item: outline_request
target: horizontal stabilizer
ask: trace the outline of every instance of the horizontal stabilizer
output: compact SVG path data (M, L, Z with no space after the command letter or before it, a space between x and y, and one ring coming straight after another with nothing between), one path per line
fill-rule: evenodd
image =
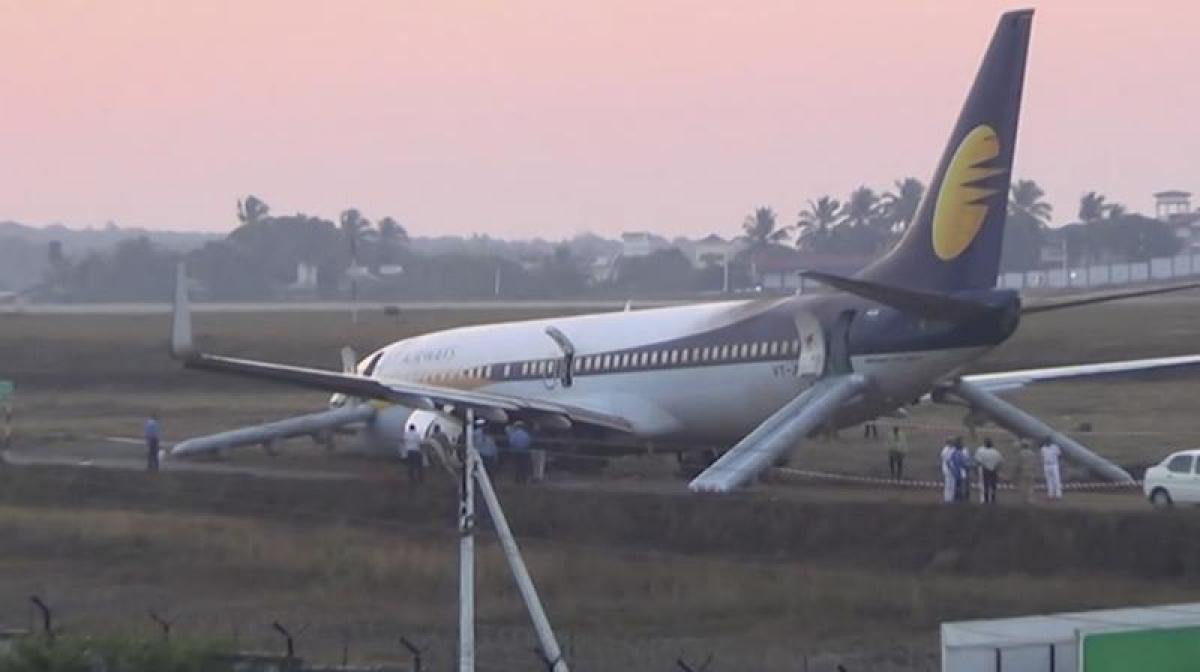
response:
M866 387L866 378L860 374L849 374L822 379L777 411L692 481L688 488L695 492L728 492L750 481L773 462L815 430L832 419L840 408Z
M853 279L815 271L804 271L800 276L812 279L839 290L886 305L906 313L925 318L953 322L960 322L993 315L1000 309L990 305L939 294L884 285L859 279Z
M1022 314L1033 314L1120 300L1164 294L1200 288L1200 282L1189 282L1180 284L1143 289L1100 293L1082 296L1069 296L1026 305L1022 309Z

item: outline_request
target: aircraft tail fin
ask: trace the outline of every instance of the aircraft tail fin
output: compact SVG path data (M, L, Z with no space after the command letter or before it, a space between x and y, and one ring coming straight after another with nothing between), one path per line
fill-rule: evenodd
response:
M1022 10L1002 15L940 162L913 220L895 249L859 274L863 279L882 284L947 293L994 287L999 265L1026 62L1033 10Z

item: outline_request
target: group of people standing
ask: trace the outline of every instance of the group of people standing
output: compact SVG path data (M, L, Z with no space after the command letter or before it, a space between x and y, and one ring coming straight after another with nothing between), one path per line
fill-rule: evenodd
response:
M962 437L957 436L950 438L942 448L939 456L943 481L943 501L947 503L969 501L973 471L979 472L981 499L982 503L995 503L1004 457L989 437L971 454L964 445ZM1061 462L1061 448L1047 435L1040 442L1040 458L1048 499L1055 500L1062 499ZM1028 441L1022 440L1019 445L1017 466L1013 479L1026 502L1032 501L1036 457Z
M425 468L431 459L437 459L448 465L452 461L461 461L467 436L469 431L472 444L489 473L495 475L509 462L513 465L515 482L526 483L533 479L540 480L544 472L544 452L534 449L533 436L522 421L505 426L502 432L489 431L489 427L483 420L477 420L473 426L460 434L457 441L452 441L439 424L434 423L424 437L414 424L409 424L403 438L401 454L407 469L409 481L415 484L423 483Z

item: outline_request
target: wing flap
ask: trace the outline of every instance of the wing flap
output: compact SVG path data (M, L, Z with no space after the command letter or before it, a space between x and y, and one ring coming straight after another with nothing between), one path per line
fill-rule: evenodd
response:
M823 378L769 417L729 451L688 484L693 492L727 492L748 482L785 452L834 416L841 407L866 387L866 378L859 373Z

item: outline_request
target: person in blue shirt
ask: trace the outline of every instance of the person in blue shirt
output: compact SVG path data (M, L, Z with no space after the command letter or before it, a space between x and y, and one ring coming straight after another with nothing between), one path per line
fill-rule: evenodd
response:
M518 421L506 429L508 448L515 465L515 475L517 483L525 483L529 481L532 470L532 464L530 452L532 444L532 438L522 422Z
M150 472L158 472L159 467L160 424L157 414L153 414L145 421L144 428L144 437L147 448L147 470Z
M956 484L955 495L955 501L965 502L969 500L970 482L969 484L970 459L960 438L955 440L955 449L951 456L951 465Z
M489 474L494 474L497 466L498 454L498 449L495 440L490 434L485 431L485 423L481 420L477 420L472 436L473 446L478 453L482 461L485 468Z

